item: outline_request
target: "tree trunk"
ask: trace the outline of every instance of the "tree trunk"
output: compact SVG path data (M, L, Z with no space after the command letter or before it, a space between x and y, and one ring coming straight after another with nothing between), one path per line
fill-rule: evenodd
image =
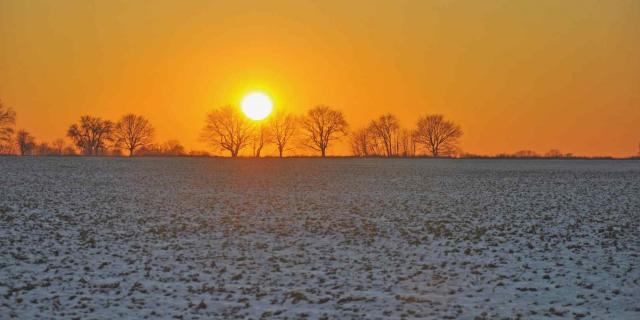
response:
M134 152L134 148L129 148L129 157L132 157Z
M326 149L324 148L322 148L321 151L321 157L325 158L324 157L326 156L326 151L325 153Z
M283 148L279 146L278 149L279 153L279 157L282 158L283 156Z
M232 147L232 156L233 158L237 158L239 154L240 149L240 145L235 145L237 146Z

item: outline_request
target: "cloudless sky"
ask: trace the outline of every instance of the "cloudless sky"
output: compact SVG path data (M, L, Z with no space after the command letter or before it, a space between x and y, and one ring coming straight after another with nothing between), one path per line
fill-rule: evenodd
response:
M459 123L465 132L461 145L466 152L489 154L529 149L543 153L554 147L573 154L626 156L637 153L640 135L640 0L593 1L589 0L473 1L326 0L322 1L283 0L271 1L46 1L0 0L0 99L18 113L17 125L30 131L40 140L50 141L65 135L67 127L85 113L115 120L128 111L147 116L156 127L158 140L178 139L189 148L202 150L208 147L198 139L207 111L224 104L238 104L243 94L258 89L272 96L277 106L301 114L315 104L328 104L343 111L354 130L386 111L396 113L406 127L413 127L417 116L438 112ZM333 149L334 154L347 152L346 146Z

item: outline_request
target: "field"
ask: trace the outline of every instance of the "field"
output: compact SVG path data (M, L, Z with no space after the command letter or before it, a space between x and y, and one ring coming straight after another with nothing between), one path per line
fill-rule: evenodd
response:
M0 157L0 319L23 318L128 318L227 319L239 318L340 319L423 318L444 319L555 318L640 319L640 161L534 160L311 159L99 158L28 158Z

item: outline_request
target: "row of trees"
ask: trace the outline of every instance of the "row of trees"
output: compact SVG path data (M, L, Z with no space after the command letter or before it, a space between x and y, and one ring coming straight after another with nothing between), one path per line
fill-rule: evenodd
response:
M331 142L343 138L347 133L348 125L342 113L325 106L318 106L312 109L303 117L298 117L282 111L276 113L264 122L253 122L241 113L238 108L228 105L213 110L207 115L205 126L202 131L201 139L220 151L229 152L231 157L237 157L243 149L251 147L253 156L259 157L264 147L268 144L274 144L280 157L283 157L285 152L301 145L318 152L324 158Z
M16 117L15 111L8 107L5 107L0 100L0 154L10 154L14 153L15 149L22 155L34 154L37 155L71 155L75 154L74 148L65 144L64 139L56 139L52 144L44 143L36 143L35 139L30 133L25 130L18 130L16 133L13 127L15 123Z
M19 130L16 135L16 142L19 154L22 155L56 156L71 155L76 155L76 149L65 143L63 139L56 139L51 144L44 142L37 143L35 137L25 130Z
M348 124L342 112L323 105L316 106L303 115L298 116L282 111L276 113L265 121L257 122L250 120L235 107L228 105L212 110L207 116L200 138L219 151L228 152L231 157L237 157L246 149L250 148L253 156L260 157L265 146L273 144L280 157L299 146L318 152L321 157L325 157L330 146L336 141L349 137L352 151L355 156L369 156L404 157L417 155L420 148L433 157L448 156L458 151L458 142L463 133L458 125L444 119L443 115L430 115L419 118L414 129L401 128L397 117L391 114L385 114L372 121L365 127L350 133ZM188 155L178 141L173 140L160 145L154 143L155 131L149 120L140 115L126 114L116 122L86 115L67 129L67 137L72 141L73 146L66 145L62 139L57 139L51 144L43 143L37 144L35 138L25 130L18 130L13 143L15 116L14 110L0 105L0 144L5 149L0 152L11 153L13 145L21 155L73 155L77 150L84 155L120 155L123 149L129 156L140 155ZM189 155L209 155L204 152L193 152Z
M503 153L495 156L497 158L574 158L575 156L571 153L564 153L557 149L552 149L542 154L538 153L532 150L519 150L512 154L507 154ZM470 156L472 155L467 155Z
M21 155L37 155L41 156L62 155L78 155L78 149L81 155L121 155L125 153L131 156L135 155L148 156L177 156L188 155L207 156L207 152L186 152L184 147L176 140L170 140L162 144L153 143L154 133L154 128L147 119L139 115L129 114L123 116L117 123L112 121L86 115L81 117L79 121L68 128L67 137L72 141L72 145L67 144L63 139L56 139L51 144L44 142L37 143L35 137L30 133L23 129L16 131L14 129L16 114L11 108L4 106L0 101L0 154L11 154L16 152Z
M133 156L137 150L147 147L153 143L154 134L155 130L147 119L141 116L133 114L126 114L119 121L115 123L109 120L104 120L100 118L86 115L81 117L79 122L70 126L66 134L82 152L85 155L99 155L104 153L107 147L111 146L127 150L129 156Z
M428 155L435 157L444 156L450 156L459 152L459 139L464 133L457 124L446 120L442 115L429 115L419 118L414 129L401 128L397 117L391 114L385 114L370 122L368 126L355 131L351 137L351 143L352 153L357 156L380 156L393 157L398 156L407 157L416 156L421 147L425 149Z
M348 139L352 154L359 157L411 157L421 155L436 157L456 156L474 158L481 158L486 156L461 153L458 140L464 135L459 125L445 119L442 115L428 115L418 118L413 128L402 128L397 117L389 113L380 116L361 128L351 131L343 113L328 106L320 105L299 116L281 110L262 122L251 121L234 106L224 106L213 110L207 114L200 138L219 151L228 152L231 157L237 157L246 149L250 149L253 156L260 157L264 148L272 144L280 157L297 148L315 150L320 156L325 157L329 148L337 140ZM155 129L143 115L126 114L116 122L87 115L83 116L68 128L67 135L74 145L67 145L63 139L56 139L51 143L39 142L25 129L15 131L16 112L0 102L0 154L12 154L17 152L22 155L77 155L78 151L84 155L121 155L125 153L130 156L208 156L208 152L186 151L179 141L173 140L160 144L154 142ZM542 155L530 150L522 150L512 154L500 154L493 157L504 158L570 158L575 156L553 149Z
M225 106L215 109L208 114L202 134L202 139L221 151L229 152L231 157L237 157L243 149L251 147L254 156L259 157L262 149L267 144L274 144L280 157L297 146L301 146L318 152L321 157L325 157L328 149L333 142L349 137L353 156L369 156L404 157L417 155L419 150L426 150L432 157L449 156L459 150L459 139L463 133L458 125L445 119L442 115L429 115L419 118L415 129L410 130L401 127L396 116L387 113L370 122L368 126L349 133L349 126L342 112L327 106L320 105L311 109L304 115L298 116L282 111L278 112L264 122L251 122L234 106Z
M83 155L122 155L123 151L129 156L182 156L186 155L197 156L207 156L209 153L192 151L188 153L178 140L170 140L160 144L154 143L155 130L148 119L140 115L126 114L116 122L87 115L81 117L78 123L72 124L67 131L67 135Z

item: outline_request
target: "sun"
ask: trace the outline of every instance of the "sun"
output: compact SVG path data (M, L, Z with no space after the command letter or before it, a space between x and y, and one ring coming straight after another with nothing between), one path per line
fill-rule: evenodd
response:
M265 94L260 92L254 92L249 94L244 97L241 103L241 108L244 114L249 118L256 121L262 120L266 118L271 113L273 106L271 99Z

